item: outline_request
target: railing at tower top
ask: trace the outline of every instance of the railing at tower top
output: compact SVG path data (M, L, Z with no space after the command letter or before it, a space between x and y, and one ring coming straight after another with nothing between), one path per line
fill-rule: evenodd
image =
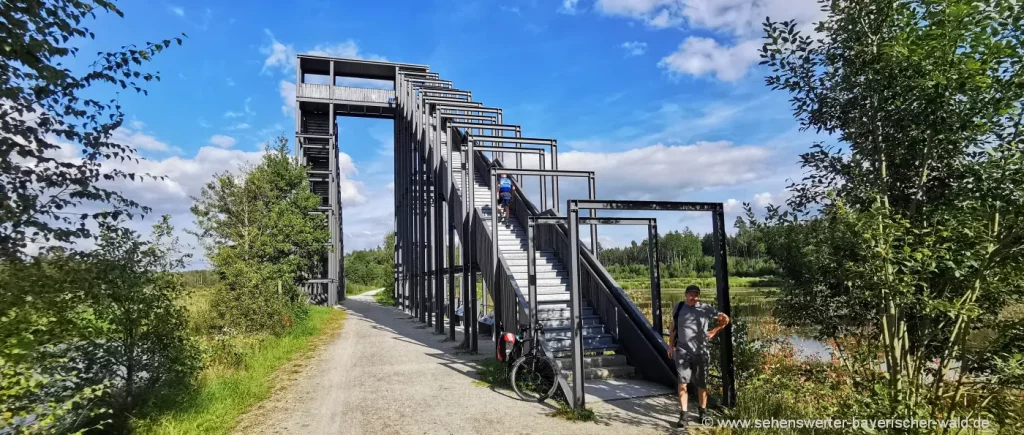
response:
M395 96L395 91L390 89L358 88L359 87L336 86L325 84L302 83L298 86L297 97L302 98L329 100L335 100L381 104L386 104L393 103Z

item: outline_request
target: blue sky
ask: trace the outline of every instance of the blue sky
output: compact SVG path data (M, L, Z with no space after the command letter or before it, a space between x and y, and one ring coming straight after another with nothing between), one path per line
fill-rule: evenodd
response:
M765 69L756 65L763 16L809 23L819 15L815 0L532 0L377 2L331 1L252 2L175 0L171 2L123 2L124 19L102 15L93 26L98 38L83 45L83 54L187 33L185 44L160 54L150 67L161 72L162 81L149 85L150 96L120 95L130 122L117 134L138 147L147 159L143 169L170 177L165 183L126 187L127 191L159 212L172 214L180 227L191 226L188 195L195 195L212 174L259 158L260 144L278 134L293 135L294 54L311 53L425 64L487 105L505 108L505 122L522 125L525 136L558 138L563 168L597 170L598 194L603 197L727 202L731 221L743 200L763 205L784 200L786 179L800 176L796 157L816 138L797 129L786 94L764 86ZM391 226L391 121L343 119L339 123L343 167L347 250L375 246ZM710 220L691 216L665 217L661 231L688 226L702 232L710 229ZM602 242L618 246L645 233L637 231L602 230Z

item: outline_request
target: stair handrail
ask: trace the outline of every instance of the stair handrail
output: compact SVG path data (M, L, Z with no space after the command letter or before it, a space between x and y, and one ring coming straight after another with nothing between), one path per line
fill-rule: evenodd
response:
M486 228L482 212L478 209L474 209L474 218L476 221L476 227L479 234L486 236L486 240L491 243L499 243L495 240L491 240L491 236L490 232L483 230ZM522 290L514 280L508 279L510 286L515 293L521 309L528 313L528 304ZM498 271L502 273L508 278L512 276L510 267L504 257L500 255L499 249L498 264ZM477 167L482 176L489 166L489 162L479 151L477 154ZM488 267L481 267L482 270L488 283L492 282L495 271L490 270L488 261ZM479 253L486 256L490 261L491 247L489 243L485 251ZM470 183L476 183L472 178ZM479 249L483 247L478 245ZM492 213L496 212L492 209Z
M514 199L511 203L510 210L523 225L528 225L528 216L549 215L555 215L550 209L543 213L527 198L514 178L510 177L512 183L515 188L512 193ZM559 387L569 403L574 403L573 390L568 383L568 378L559 371L556 374ZM500 168L504 166L501 160L496 160L492 163L482 152L478 152L478 163L482 176L485 172L490 179L490 165L492 164ZM538 335L536 339L542 354L554 361L556 360L554 353L542 335ZM524 314L528 322L536 321L530 318L531 313L527 304ZM514 289L522 296L522 290L516 283Z
M634 356L646 354L646 358L633 358L634 366L648 378L669 386L674 386L678 379L674 363L667 355L668 348L663 339L654 330L653 326L641 312L586 245L580 240L580 284L581 292L596 293L602 289L614 304L603 318L620 346L627 348L627 353ZM521 193L517 186L512 208L520 222L527 222L528 216L558 216L551 208L542 212L534 204ZM566 224L543 225L556 228L560 244L568 247L568 228ZM611 316L623 313L635 327L634 335L622 330L621 322L615 321ZM645 352L634 340L624 340L625 336L633 335L647 343L649 351ZM568 248L563 252L556 248L556 253L564 263L568 261ZM595 305L595 311L602 307L596 306L599 294L589 298ZM654 366L644 363L653 360L662 363ZM502 167L502 161L496 160L495 164ZM588 278L592 278L596 282L589 284ZM516 206L522 204L521 212ZM542 227L537 231L545 231Z

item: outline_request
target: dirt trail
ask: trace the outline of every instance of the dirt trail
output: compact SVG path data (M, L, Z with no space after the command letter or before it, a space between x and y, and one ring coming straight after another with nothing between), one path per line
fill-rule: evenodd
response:
M523 402L510 391L473 385L478 362L486 358L488 353L470 355L455 349L456 345L401 311L375 304L371 293L348 298L342 305L349 312L341 333L317 353L297 378L245 416L235 432L239 434L468 434L495 433L550 434L632 434L667 433L677 412L671 401L664 397L587 404L599 415L598 423L576 423L549 416L554 405ZM490 343L481 340L480 350L490 349Z

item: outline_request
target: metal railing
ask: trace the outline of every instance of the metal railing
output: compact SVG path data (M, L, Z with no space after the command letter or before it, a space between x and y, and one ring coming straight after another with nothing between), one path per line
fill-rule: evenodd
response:
M495 309L500 315L500 327L506 330L518 330L519 325L531 325L536 321L530 318L530 307L524 291L513 278L506 260L499 253L498 282L499 290L492 295L497 303ZM528 216L538 214L536 207L526 198L517 182L513 179L513 199L510 206L510 212L523 225L528 224ZM486 180L490 180L490 169L491 161L484 156L483 152L477 152L475 167ZM477 243L480 264L490 264L491 248L490 243ZM573 393L565 376L560 372L557 373L559 387L571 403L573 403ZM535 338L541 352L554 361L556 357L542 335ZM478 239L485 239L490 242L491 236L489 232L478 230ZM478 228L484 229L482 214L476 213ZM500 160L493 163L499 167L503 166ZM489 280L490 276L485 276L485 282L495 282ZM490 181L485 182L490 188ZM509 306L513 309L504 309Z
M388 89L363 88L340 86L333 86L326 84L319 84L303 83L298 86L297 97L302 98L329 100L337 100L374 103L383 104L393 104L396 95L394 90Z
M669 386L675 385L678 379L672 362L667 355L668 348L664 341L654 330L653 326L628 297L610 274L581 241L579 269L581 297L590 303L595 312L602 320L607 330L611 334L635 367L644 378ZM552 251L567 267L571 258L567 225L562 224L536 226L535 235L536 251ZM525 197L517 186L510 211L521 222L528 222L528 216L557 216L551 209L541 213L534 204ZM565 389L567 397L571 397L569 389Z
M673 363L667 356L667 346L660 334L656 333L653 326L630 299L585 244L580 241L578 250L580 255L579 270L580 289L583 298L589 302L595 311L603 321L608 332L614 336L617 343L629 357L634 366L644 378L669 386L675 385L678 379ZM562 261L568 262L571 257L569 231L566 224L540 226L537 232L545 247L550 247ZM547 215L555 215L550 210Z
M364 102L382 103L386 104L392 102L395 97L395 91L388 89L358 88L353 87L333 86L332 96L334 100L340 100Z
M579 274L579 297L588 302L602 320L607 332L614 336L622 352L627 355L631 363L644 378L666 385L674 385L677 381L673 363L667 356L667 346L662 338L589 249L580 242L578 269L572 272ZM484 283L495 283L492 288L486 288L495 303L496 330L517 330L520 325L532 324L526 288L521 288L513 278L509 264L499 250L497 262L493 262L494 242L491 232L486 229L485 218L479 209L467 210L467 195L475 195L475 174L464 174L462 190L454 189L455 178L449 178L447 152L441 156L440 173L442 189L453 192L450 199L457 216L466 216L466 211L478 230L475 238L470 241L463 222L455 225L459 238L473 244L476 263L480 265ZM538 225L536 235L536 251L552 251L569 268L571 257L568 226L564 224ZM535 205L525 197L514 178L517 187L514 191L510 211L525 227L531 216L555 216L555 211L540 212ZM463 158L473 158L475 170L487 186L491 185L490 169L493 163L481 151ZM463 135L455 129L453 134L447 141L453 152L461 152ZM559 372L559 386L573 404L573 391L568 385L566 377ZM549 357L555 357L542 337L537 337L540 348ZM481 208L491 204L476 204ZM494 165L503 166L499 160Z

